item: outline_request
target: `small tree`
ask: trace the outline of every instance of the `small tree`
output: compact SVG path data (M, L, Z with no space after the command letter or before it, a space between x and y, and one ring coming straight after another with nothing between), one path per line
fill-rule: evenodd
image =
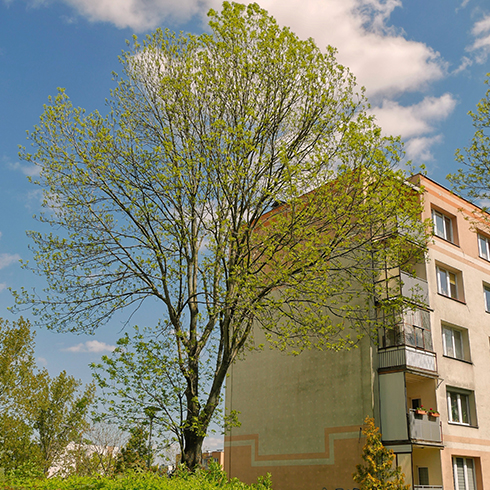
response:
M141 427L136 427L131 430L131 436L124 448L123 447L118 455L115 466L115 472L120 473L129 470L142 471L150 469L153 456L152 452L148 445L148 433ZM150 468L148 465L148 461L150 461Z
M400 467L394 466L394 452L385 448L381 441L381 435L378 428L375 426L374 419L366 416L365 425L362 432L366 437L366 443L363 448L363 453L362 457L364 464L357 465L356 471L353 475L354 481L360 484L360 490L409 490L410 485L404 485L404 477Z

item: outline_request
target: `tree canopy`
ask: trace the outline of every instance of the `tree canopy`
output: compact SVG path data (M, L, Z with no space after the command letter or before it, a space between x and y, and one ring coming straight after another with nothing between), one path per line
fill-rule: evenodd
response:
M50 377L46 369L38 369L34 357L34 342L35 332L31 331L30 323L22 318L15 322L11 323L0 318L0 467L8 471L17 470L25 465L36 467L47 474L54 461L62 455L69 442L80 436L86 426L86 416L94 395L94 385L89 385L80 393L81 382L63 372L54 378Z
M157 30L141 42L135 36L131 50L121 56L123 73L110 97L107 115L74 107L63 89L48 102L39 124L28 136L36 151L22 151L22 158L41 167L36 183L43 189L46 212L38 218L51 227L51 232L31 231L37 273L47 278L46 295L37 297L25 291L17 295L18 304L32 305L41 323L58 330L92 332L124 308L129 322L131 313L152 297L161 307L160 333L172 344L171 358L183 380L185 404L184 419L180 426L184 462L193 469L200 460L202 442L220 399L221 388L230 365L251 342L253 327L263 328L272 344L297 351L314 346L333 349L348 348L376 326L374 296L381 271L410 262L424 247L418 191L406 184L404 174L396 169L403 154L399 140L384 137L367 111L363 90L357 91L354 76L335 60L335 49L320 50L311 38L303 41L257 6L224 2L222 12L209 11L210 34L186 35ZM202 364L211 362L210 379ZM390 308L399 300L393 294Z

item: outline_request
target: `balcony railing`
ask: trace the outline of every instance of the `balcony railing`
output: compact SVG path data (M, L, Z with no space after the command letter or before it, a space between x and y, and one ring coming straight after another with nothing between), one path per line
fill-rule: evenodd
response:
M432 417L427 414L423 415L417 415L415 410L410 410L408 415L410 439L414 442L436 443L440 444L442 441L442 436L441 425L439 417Z
M378 351L378 365L380 369L391 368L399 368L408 369L426 372L433 374L437 374L437 367L436 354L432 352L415 348L406 345L385 348Z
M443 486L441 485L414 485L413 488L415 490L443 490Z

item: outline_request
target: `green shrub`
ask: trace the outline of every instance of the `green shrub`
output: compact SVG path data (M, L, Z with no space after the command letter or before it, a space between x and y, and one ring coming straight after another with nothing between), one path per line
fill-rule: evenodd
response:
M171 478L159 476L153 473L140 474L132 472L112 478L104 477L87 477L71 476L67 478L19 478L7 476L6 480L2 483L0 479L0 489L5 490L219 490L272 490L270 475L260 478L256 484L247 485L237 479L227 480L226 474L218 467L212 467L209 471L199 471L194 474L178 475Z

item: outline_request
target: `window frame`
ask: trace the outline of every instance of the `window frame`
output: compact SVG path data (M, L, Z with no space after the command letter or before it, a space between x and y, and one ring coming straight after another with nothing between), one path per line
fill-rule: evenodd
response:
M460 328L444 323L441 324L442 332L443 354L446 357L453 359L467 362L471 362L471 358L469 346L468 331L467 329ZM458 354L457 337L459 340L459 356ZM448 345L448 337L450 337L451 345ZM445 333L449 331L449 335Z
M434 235L447 241L454 244L454 232L453 219L449 216L439 211L432 209L432 216ZM438 224L437 218L441 220L442 229Z
M485 260L490 261L490 238L483 234L479 232L477 232L478 249L479 253L479 257ZM484 242L484 246L485 250L483 252L482 246L482 242Z
M472 487L475 490L477 490L476 467L475 460L474 458L459 456L453 456L452 459L454 486L455 490L470 490L470 482L468 477L469 473L469 469L471 471ZM464 487L460 488L459 482L458 465L457 460L463 460L463 473ZM471 461L471 469L468 468L468 461Z
M437 286L438 292L441 295L452 299L459 300L460 294L458 283L459 272L452 271L444 267L445 266L436 265ZM443 284L442 278L443 274L445 276L444 285ZM455 277L454 278L454 282L451 282L451 276ZM446 292L442 289L445 288Z
M448 422L452 424L467 426L472 426L471 403L471 392L467 392L457 389L447 388L446 393L448 413ZM453 420L453 400L456 401L456 406L458 414L458 420ZM464 404L466 406L467 422L463 421L464 417L463 405L462 396L465 399Z
M490 313L490 285L483 283L483 287L485 306L485 311L489 313Z

